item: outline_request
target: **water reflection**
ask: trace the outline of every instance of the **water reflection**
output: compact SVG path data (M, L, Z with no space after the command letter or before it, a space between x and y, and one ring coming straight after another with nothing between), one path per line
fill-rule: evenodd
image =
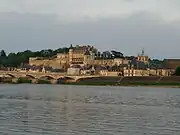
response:
M180 94L179 89L159 88L148 88L108 87L99 87L77 86L67 86L45 85L1 85L0 90L0 134L17 135L21 134L30 135L40 135L38 134L53 135L60 134L67 135L74 134L81 135L85 134L100 135L142 135L173 135L180 135Z

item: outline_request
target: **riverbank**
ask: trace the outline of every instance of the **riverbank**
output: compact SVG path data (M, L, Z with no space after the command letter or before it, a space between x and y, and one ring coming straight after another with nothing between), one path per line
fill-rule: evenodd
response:
M174 88L180 88L180 83L145 83L141 82L137 83L136 82L132 83L113 83L111 82L107 83L109 82L102 83L104 82L100 82L94 83L95 82L91 83L82 83L78 82L72 83L68 82L70 83L63 83L63 85L80 85L95 86L118 86L137 87L141 86L150 87L159 87Z
M174 82L168 83L152 82L128 82L124 83L112 82L62 82L46 80L36 80L36 81L25 79L18 79L14 81L5 82L1 82L1 84L48 84L65 85L82 85L86 86L84 85L91 86L119 86L136 87L142 86L149 87L158 87L175 88L180 88L180 83Z
M110 77L105 76L101 77L87 78L75 81L73 80L47 80L38 79L22 78L5 78L1 79L0 83L18 84L25 84L23 83L30 84L50 84L73 85L79 85L98 86L128 86L135 87L139 86L154 87L173 87L180 88L180 77Z

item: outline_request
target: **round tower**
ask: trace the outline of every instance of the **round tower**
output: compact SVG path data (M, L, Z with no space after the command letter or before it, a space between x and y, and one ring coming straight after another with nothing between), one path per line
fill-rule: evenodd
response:
M86 52L84 54L84 60L83 64L86 65L90 64L90 53L87 49Z
M91 56L90 60L91 58L91 65L94 65L95 55L96 54L92 51L89 53L91 54L90 58Z
M69 64L71 64L73 60L73 49L71 47L69 50Z

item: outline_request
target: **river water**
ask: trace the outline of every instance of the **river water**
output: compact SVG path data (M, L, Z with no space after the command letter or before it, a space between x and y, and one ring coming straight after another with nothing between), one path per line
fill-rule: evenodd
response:
M67 135L109 135L180 135L180 89L170 88L160 88L130 87L112 87L72 86L50 85L0 85L0 135L60 135L58 134Z

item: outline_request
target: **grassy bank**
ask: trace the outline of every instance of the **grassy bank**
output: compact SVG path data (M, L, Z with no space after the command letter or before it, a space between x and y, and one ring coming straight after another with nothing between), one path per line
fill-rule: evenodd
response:
M51 84L51 81L47 80L38 80L37 84Z
M24 83L31 84L32 82L33 81L25 78L19 78L18 77L17 82L14 82L18 84Z
M180 82L140 82L142 81L136 82L123 82L119 83L115 81L113 82L108 81L104 82L103 80L101 81L89 81L83 82L85 81L73 82L64 82L66 81L58 82L58 81L53 83L52 81L48 80L33 80L26 78L17 78L19 79L15 79L9 80L11 79L5 79L1 80L0 84L1 83L18 84L25 84L23 83L30 84L55 84L72 85L80 85L97 86L145 86L160 87L158 86L163 87L179 87L180 89Z
M165 83L153 82L129 82L125 83L109 82L70 82L66 83L62 83L65 85L87 85L102 86L175 86L180 87L180 83L174 82Z
M115 82L66 82L62 84L67 85L96 85L100 86L113 85L117 85L117 83Z

